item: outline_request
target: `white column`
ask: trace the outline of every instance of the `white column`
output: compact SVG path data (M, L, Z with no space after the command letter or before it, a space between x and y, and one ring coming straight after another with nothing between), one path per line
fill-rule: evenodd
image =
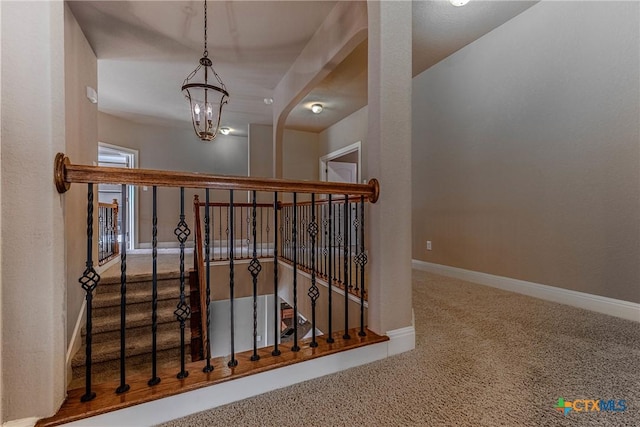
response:
M56 152L65 150L64 64L64 3L60 1L49 2L2 2L1 33L2 79L1 83L2 137L1 159L2 203L1 278L2 290L2 376L4 394L2 398L2 421L53 415L65 397L65 248L62 198L56 191L53 181L53 160Z
M380 197L377 203L370 207L368 221L370 239L367 243L369 254L369 328L380 334L410 326L412 321L411 275L411 134L412 44L412 3L407 1L368 1L369 36L369 66L368 111L369 119L367 143L368 176L377 178L380 183Z

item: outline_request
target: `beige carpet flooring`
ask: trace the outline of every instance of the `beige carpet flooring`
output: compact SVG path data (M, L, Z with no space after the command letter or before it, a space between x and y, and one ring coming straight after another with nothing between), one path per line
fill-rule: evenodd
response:
M440 276L414 271L413 280L416 335L416 350L384 360L292 386L167 423L164 426L444 426L640 426L640 324L616 318ZM625 399L627 408L625 412L571 412L566 416L553 408L560 396L567 400L582 399Z

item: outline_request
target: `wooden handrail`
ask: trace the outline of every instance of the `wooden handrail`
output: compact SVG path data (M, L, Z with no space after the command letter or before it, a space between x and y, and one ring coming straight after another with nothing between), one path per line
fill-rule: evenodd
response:
M67 191L72 183L123 184L150 186L184 187L189 188L208 188L218 190L228 190L251 191L251 190L325 194L334 194L358 196L364 195L372 204L377 201L379 193L379 182L374 178L366 184L338 183L314 181L303 181L267 178L262 178L201 174L197 173L143 169L116 168L71 164L69 158L62 153L57 153L54 163L54 178L58 192L63 193Z
M338 195L340 197L332 199L332 205L341 204L345 204L344 195ZM360 203L360 196L354 196L356 197L350 195L347 200L347 202L352 203ZM328 199L324 198L315 201L316 206L324 205L328 205ZM294 203L290 202L279 202L279 208L286 207L292 207ZM313 202L309 201L302 201L295 204L298 206L311 206Z

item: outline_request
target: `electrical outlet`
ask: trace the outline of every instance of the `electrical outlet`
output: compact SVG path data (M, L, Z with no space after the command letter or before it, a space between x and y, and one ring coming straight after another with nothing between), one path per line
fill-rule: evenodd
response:
M431 241L427 241L426 245L426 249L429 251L433 250L432 249L432 243Z

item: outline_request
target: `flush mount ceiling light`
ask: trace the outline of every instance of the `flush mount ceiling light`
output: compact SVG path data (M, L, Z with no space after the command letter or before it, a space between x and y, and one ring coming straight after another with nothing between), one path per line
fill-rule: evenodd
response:
M269 97L268 98L264 98L264 100L263 100L266 105L270 105L273 104L274 101L273 98Z
M231 129L227 127L223 127L221 128L220 129L220 133L222 133L224 135L228 135L231 131Z
M204 0L204 46L203 57L199 60L199 64L195 70L190 73L184 81L181 89L185 97L189 102L192 122L195 133L202 141L212 141L216 136L219 128L222 109L229 99L229 95L223 82L212 66L212 60L208 58L207 41L207 0Z
M460 7L465 5L471 0L449 0L450 2L453 6Z
M318 114L322 112L323 111L323 107L321 104L317 103L311 106L311 111L316 114Z

